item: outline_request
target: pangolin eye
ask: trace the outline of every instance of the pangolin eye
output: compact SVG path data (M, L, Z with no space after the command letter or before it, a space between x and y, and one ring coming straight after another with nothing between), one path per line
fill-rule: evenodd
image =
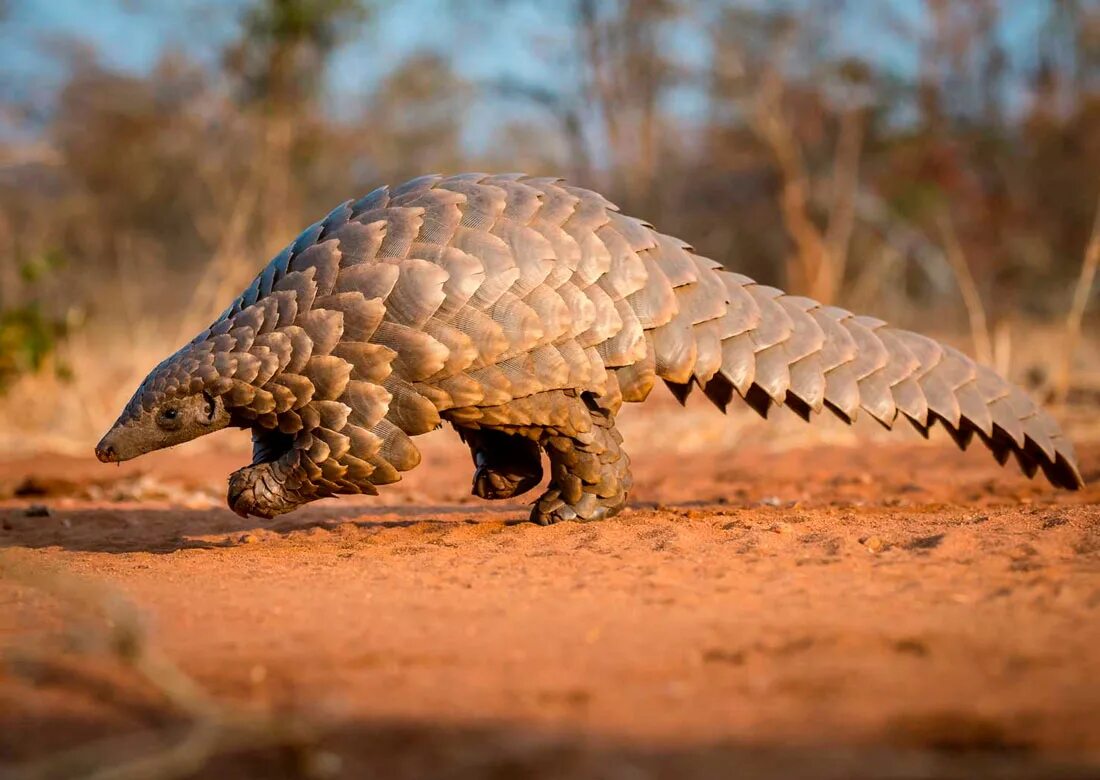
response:
M175 420L178 415L178 409L170 408L166 409L162 412L162 416L167 420Z

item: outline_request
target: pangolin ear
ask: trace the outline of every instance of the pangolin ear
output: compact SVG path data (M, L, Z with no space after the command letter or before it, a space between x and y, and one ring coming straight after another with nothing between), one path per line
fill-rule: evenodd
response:
M202 394L204 403L203 407L204 421L207 423L213 423L217 413L217 405L214 397L205 391Z

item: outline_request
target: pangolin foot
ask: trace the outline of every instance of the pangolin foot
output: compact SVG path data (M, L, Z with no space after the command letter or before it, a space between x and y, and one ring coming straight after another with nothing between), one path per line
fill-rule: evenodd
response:
M566 502L560 490L552 488L544 493L532 507L530 520L539 525L549 525L564 521L591 522L605 519L619 514L626 505L626 492L619 492L612 496L602 497L593 492L586 492L575 502L571 504Z
M253 516L268 519L293 510L303 502L288 496L287 489L269 462L246 467L235 472L230 476L227 497L228 507L244 519Z

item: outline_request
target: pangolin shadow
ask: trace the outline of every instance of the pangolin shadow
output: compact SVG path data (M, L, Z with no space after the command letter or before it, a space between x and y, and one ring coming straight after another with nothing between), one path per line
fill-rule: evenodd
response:
M0 531L0 548L21 548L38 549L50 547L76 552L131 553L172 553L183 550L229 548L250 543L241 538L261 531L285 536L315 529L330 531L349 523L364 531L431 525L450 527L462 524L502 523L507 526L525 525L528 521L529 507L518 503L492 506L462 505L441 506L389 505L313 506L290 515L267 521L256 518L241 518L226 509L197 509L124 505L114 508L70 509L52 511L48 517L28 517L24 507L7 507L0 510L4 530Z
M27 517L25 507L0 508L5 530L0 531L0 548L38 549L52 547L74 552L132 553L141 552L166 554L184 550L231 548L250 543L242 538L254 532L271 532L284 536L318 529L330 532L348 523L363 531L433 526L452 528L459 525L502 524L507 527L523 527L529 524L530 506L516 502L494 504L442 505L315 505L267 522L258 518L243 519L227 510L147 506L131 504L108 508L54 510L48 517ZM673 502L645 500L634 503L633 511L687 510L713 506L724 509L756 507L759 503L696 499ZM621 519L628 520L632 513L628 511Z

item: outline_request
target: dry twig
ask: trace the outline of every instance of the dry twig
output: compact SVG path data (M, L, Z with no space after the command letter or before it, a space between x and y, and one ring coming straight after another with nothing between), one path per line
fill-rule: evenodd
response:
M1062 360L1054 390L1054 400L1063 403L1068 396L1071 382L1074 354L1080 338L1083 319L1088 304L1100 261L1100 202L1098 202L1090 237L1085 251L1071 306L1066 318Z
M338 757L315 750L316 733L298 717L233 710L214 700L170 659L156 651L148 642L137 610L126 600L107 587L56 570L44 571L10 555L0 556L0 576L49 595L85 618L98 615L109 628L107 644L114 658L163 696L172 709L184 717L186 724L181 734L165 743L164 735L146 732L107 739L60 752L17 767L0 767L0 774L13 780L53 780L57 778L88 780L161 780L191 776L218 756L243 750L285 747L295 748L301 761L314 775L331 773L338 761Z
M816 282L817 287L828 292L833 301L838 295L844 281L852 234L855 226L856 205L859 183L859 167L863 144L864 126L863 112L855 107L849 107L841 114L835 155L831 196L831 206L825 238L827 262L823 264Z
M986 365L993 366L993 341L988 324L986 312L982 299L950 216L945 212L938 217L938 224L944 244L945 252L953 271L967 311L976 360Z

